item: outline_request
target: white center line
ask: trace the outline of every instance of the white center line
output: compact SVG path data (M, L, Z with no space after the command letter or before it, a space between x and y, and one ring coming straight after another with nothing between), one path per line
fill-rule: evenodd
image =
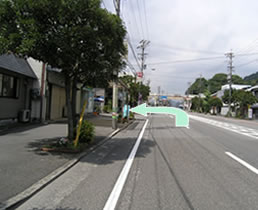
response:
M257 169L243 160L239 158L233 154L229 152L225 152L226 154L241 164L253 172L258 175L258 169Z
M208 120L204 118L191 115L189 115L190 118L196 120L206 123L228 130L232 131L236 133L240 134L256 139L258 139L258 136L253 135L252 133L248 133L245 131L241 131L241 129L245 129L245 130L247 129L241 126L237 127L232 125L226 126L222 126L224 125L219 124L219 122L214 120L212 121Z
M111 193L103 209L106 210L114 210L116 206L121 193L126 180L133 162L137 151L139 146L145 130L149 120L147 119L141 131L133 148L122 170Z

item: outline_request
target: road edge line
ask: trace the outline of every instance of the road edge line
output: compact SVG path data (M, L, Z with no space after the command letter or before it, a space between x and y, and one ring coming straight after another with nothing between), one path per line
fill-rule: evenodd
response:
M149 121L149 119L147 119L139 135L133 148L130 153L122 170L108 198L103 209L104 210L114 210L116 206L124 185L128 176L136 154L142 139L144 133L146 128Z
M233 159L239 163L247 168L251 171L258 175L258 169L257 169L245 161L236 156L230 152L225 152L225 154L226 154Z
M17 194L17 195L10 198L6 201L0 203L0 210L4 210L12 207L16 205L21 202L22 202L31 197L48 185L67 171L80 161L83 158L91 153L110 139L120 132L124 130L136 120L133 120L121 128L119 128L114 131L96 145L89 148L88 151L84 152L77 157L76 157L72 160L69 161L62 166L56 169L48 175L38 181L23 191Z

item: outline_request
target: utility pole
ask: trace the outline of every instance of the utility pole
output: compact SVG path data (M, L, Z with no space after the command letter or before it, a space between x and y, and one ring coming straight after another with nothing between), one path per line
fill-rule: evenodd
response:
M200 74L199 81L199 111L201 111L201 94L202 80L202 74Z
M158 86L158 107L160 103L160 92L161 88L162 87Z
M232 74L234 66L233 65L233 61L234 55L231 49L231 52L225 54L226 57L229 58L228 70L229 72L228 76L229 88L229 106L228 115L231 116L231 110L232 94Z
M112 127L113 129L117 129L117 124L118 112L117 114L118 110L118 87L116 79L113 80L113 85L112 108ZM120 17L120 0L114 0L114 3L116 11L117 16ZM114 73L115 76L118 76L118 71L115 70Z
M146 46L147 47L150 43L151 42L146 40L142 40L141 39L140 44L137 48L137 49L141 49L141 53L138 53L138 55L140 55L141 64L141 68L142 78L142 80L144 75L143 72L146 67L145 60L145 59L147 55L147 53L145 53Z
M188 85L187 96L187 111L190 111L190 106L189 93L189 89L191 85L191 82L188 82L187 85Z

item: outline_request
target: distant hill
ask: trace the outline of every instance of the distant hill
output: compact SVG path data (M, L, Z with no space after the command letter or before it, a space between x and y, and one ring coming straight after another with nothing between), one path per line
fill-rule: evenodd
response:
M219 74L215 74L211 79L207 80L204 78L203 77L200 81L200 78L197 78L193 84L186 90L186 94L197 94L207 92L214 93L221 89L221 85L222 86L228 83L227 78L227 74L223 73L217 73ZM233 84L247 84L248 82L243 80L240 76L236 75L232 75L232 80Z
M254 73L245 77L244 78L245 81L257 80L258 78L258 72Z

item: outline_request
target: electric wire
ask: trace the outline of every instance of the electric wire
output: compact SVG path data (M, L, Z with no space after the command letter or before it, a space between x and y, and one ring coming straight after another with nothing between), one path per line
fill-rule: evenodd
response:
M161 62L153 63L149 63L149 65L155 65L166 64L181 63L192 62L201 61L208 60L221 59L226 57L222 56L218 56L216 57L211 57L201 58L193 59L177 60L171 61Z
M145 36L143 28L143 24L142 21L143 23L142 19L141 12L139 4L139 0L136 0L137 2L138 11L140 23L143 37L145 40Z
M140 35L140 32L137 19L136 16L134 8L133 8L131 0L129 0L129 5L132 12L132 16L133 15L136 28L138 34Z
M150 40L149 31L149 27L147 17L146 7L146 3L145 0L142 0L143 4L145 19L145 24L147 33L147 37L149 41Z
M254 59L256 60L252 60L248 62L240 64L240 65L235 66L235 68L240 68L244 66L246 66L250 64L258 61L258 59Z

